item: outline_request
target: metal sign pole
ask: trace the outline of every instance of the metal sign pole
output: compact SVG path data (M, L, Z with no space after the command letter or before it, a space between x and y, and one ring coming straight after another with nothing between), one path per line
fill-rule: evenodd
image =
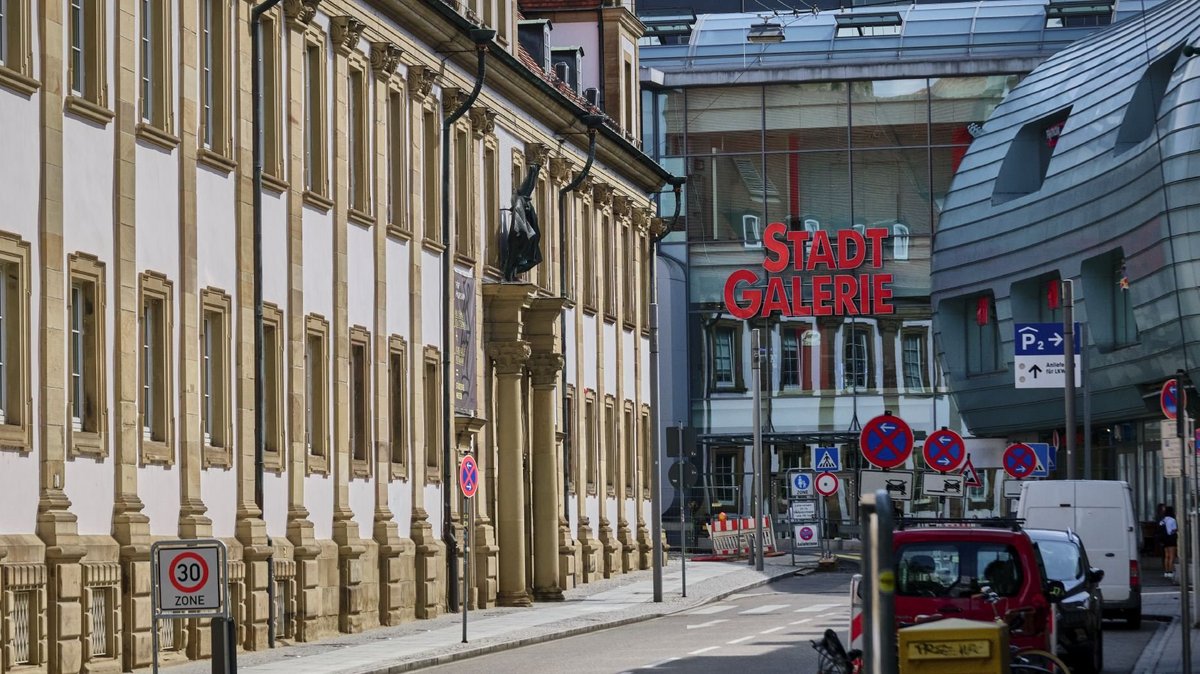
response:
M153 550L150 556L151 566L152 592L151 591L152 607L152 670L153 674L158 674L159 670L159 621L158 614L160 609L158 591L159 573L156 550Z
M470 546L469 542L471 531L473 527L473 511L470 498L462 495L462 512L467 515L466 520L467 531L463 531L463 564L464 568L462 582L462 606L463 610L462 631L462 643L468 643L469 584L470 572Z
M1176 519L1178 538L1177 550L1186 556L1180 560L1177 555L1176 566L1180 572L1180 613L1184 626L1181 632L1182 660L1183 674L1192 673L1191 648L1191 590L1189 584L1190 551L1188 547L1188 539L1192 534L1186 525L1188 519L1187 510L1187 483L1188 475L1186 458L1181 456L1180 476L1177 481L1176 497L1177 513ZM1182 377L1177 376L1175 380L1177 395L1176 411L1177 430L1181 454L1186 447L1187 415L1184 404L1184 383Z
M680 520L680 540L681 552L680 556L681 568L681 583L682 597L687 598L686 571L687 537L687 531L685 513L685 493L681 481L677 488L677 496L679 500ZM679 431L682 435L682 426Z
M754 518L755 538L755 547L751 552L756 570L760 571L764 570L762 521L763 517L763 455L761 425L761 345L760 330L756 328L751 331L753 404L752 422L753 420L754 506L751 511Z
M1075 408L1074 319L1073 281L1069 279L1062 280L1063 329L1065 340L1063 344L1064 364L1064 406L1066 445L1066 479L1075 479L1076 474L1074 461L1076 421Z

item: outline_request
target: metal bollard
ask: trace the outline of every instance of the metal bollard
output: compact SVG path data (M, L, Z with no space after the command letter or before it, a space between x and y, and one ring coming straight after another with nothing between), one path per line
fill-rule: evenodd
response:
M236 624L232 618L213 618L211 622L212 668L212 674L237 674L237 649Z

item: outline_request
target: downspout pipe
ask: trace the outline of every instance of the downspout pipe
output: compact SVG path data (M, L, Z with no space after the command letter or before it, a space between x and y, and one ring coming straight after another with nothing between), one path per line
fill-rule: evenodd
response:
M447 552L447 609L455 612L459 611L457 551L457 544L451 519L454 484L452 421L453 413L453 358L449 357L451 353L454 297L454 240L450 227L450 159L451 151L450 142L453 125L466 113L476 100L484 83L488 45L495 37L497 31L489 29L472 29L469 34L475 45L477 57L477 69L474 87L462 104L445 119L442 131L442 191L441 208L443 256L442 358L442 520L443 538ZM469 223L458 223L461 228Z
M604 120L604 116L599 114L588 114L581 117L587 128L589 143L588 153L584 166L569 184L560 189L558 194L559 238L560 246L565 245L566 239L566 198L568 194L578 188L589 174L595 158L597 132ZM570 522L569 493L570 473L568 455L564 451L563 458L563 498L562 505L564 518ZM567 370L565 362L560 374L562 415L566 428L567 400ZM567 261L564 249L560 249L559 277L561 289L566 290ZM564 353L567 330L566 311L560 312L560 339L564 340ZM568 436L572 451L576 450L575 438Z
M667 232L674 230L680 214L682 188L686 181L686 176L671 176L667 181L672 187L675 198L675 209L670 228L652 240L654 258L649 266L649 280L652 300L650 310L650 385L652 400L651 412L653 469L651 499L651 522L653 581L653 602L663 602L662 551L662 491L661 487L662 459L660 452L661 419L660 404L658 308L658 290L656 284L656 266L660 242Z
M252 199L253 241L254 358L254 426L255 430L254 451L254 491L255 503L265 524L265 516L263 490L264 473L265 421L264 399L265 367L264 355L262 241L262 205L264 146L263 131L265 113L262 90L264 77L261 32L261 17L278 4L281 0L265 0L252 8L250 26L253 61L252 75L253 191ZM268 553L267 562L268 621L267 632L269 648L275 648L276 607L272 540L268 532L267 539Z

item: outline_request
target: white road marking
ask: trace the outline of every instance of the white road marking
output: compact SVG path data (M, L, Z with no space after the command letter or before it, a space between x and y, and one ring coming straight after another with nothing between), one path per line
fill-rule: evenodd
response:
M648 665L641 667L641 669L653 669L658 667L680 659L682 659L678 657L673 657Z
M773 605L769 604L745 610L740 612L741 615L759 615L773 613L780 609L784 609L788 608L788 605Z
M841 604L817 604L815 605L795 610L798 613L817 612L823 611L841 606Z
M807 618L799 620L789 623L790 626L800 625L811 621L813 619L811 618Z
M713 626L728 621L727 619L717 619L702 623L690 625L686 625L686 629L690 630L695 629L701 629L707 627Z
M712 646L704 648L694 651L690 652L689 655L698 655L710 651L715 650L719 648L719 646Z
M777 626L779 627L772 628L765 630L761 631L760 634L768 634L776 632L782 630L786 628L786 626Z
M686 612L686 615L708 615L720 613L737 607L732 604L714 604Z
M728 645L732 645L744 642L752 639L757 635L751 635L743 637L727 642Z

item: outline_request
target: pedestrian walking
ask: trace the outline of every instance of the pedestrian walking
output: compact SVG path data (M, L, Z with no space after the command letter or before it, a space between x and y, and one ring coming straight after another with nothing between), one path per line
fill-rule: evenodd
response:
M1164 509L1164 514L1159 524L1161 534L1163 538L1164 560L1164 576L1168 578L1174 578L1175 563L1178 535L1178 526L1175 516L1175 509L1169 506Z

